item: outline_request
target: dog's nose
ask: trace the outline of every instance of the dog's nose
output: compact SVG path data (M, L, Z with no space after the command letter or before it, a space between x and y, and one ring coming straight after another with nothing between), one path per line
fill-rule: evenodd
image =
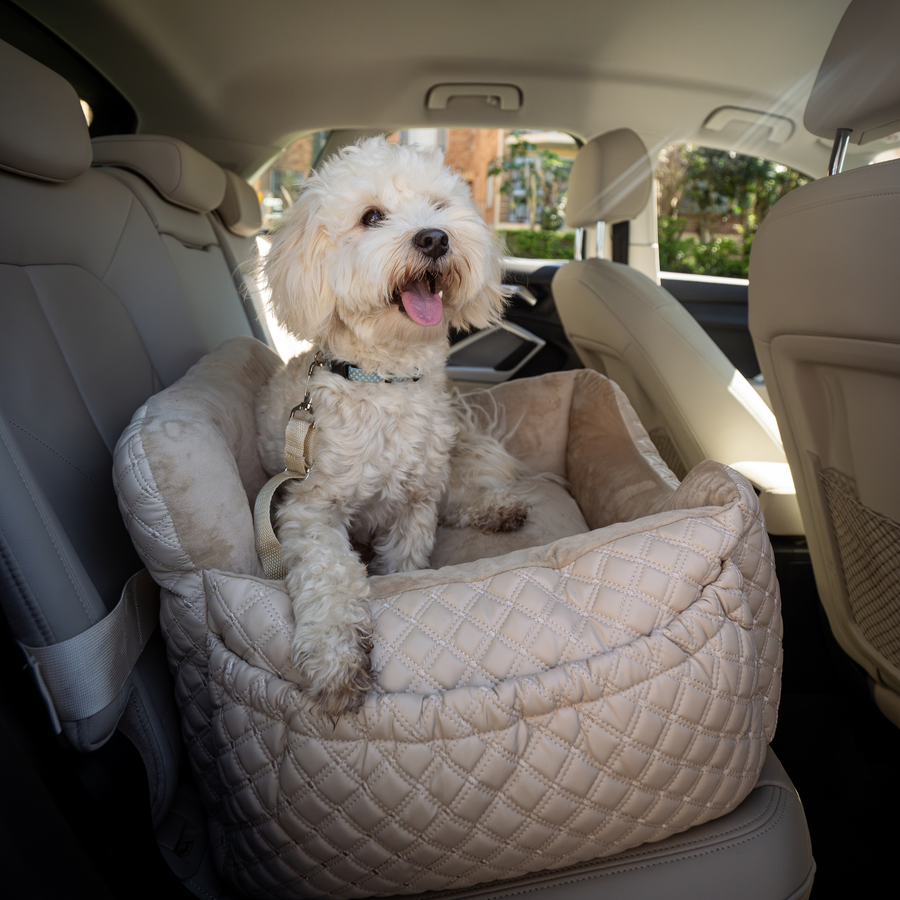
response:
M426 255L434 259L438 259L446 253L449 247L449 238L445 231L438 229L423 229L415 235L414 242L417 248Z

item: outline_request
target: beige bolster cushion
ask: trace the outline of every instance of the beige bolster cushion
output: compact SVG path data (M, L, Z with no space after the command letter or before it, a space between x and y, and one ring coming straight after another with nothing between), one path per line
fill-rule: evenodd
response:
M740 474L707 460L679 483L661 461L619 388L595 372L582 370L511 382L477 398L488 410L502 409L510 449L536 469L568 478L572 496L557 484L533 504L527 529L515 536L441 532L430 570L371 578L376 629L372 657L375 686L360 711L330 721L312 713L288 663L293 611L280 582L264 580L254 552L251 506L265 477L256 454L252 398L279 362L264 345L244 337L227 343L137 412L116 449L115 474L121 509L139 552L162 589L162 621L191 763L207 805L216 863L239 892L277 897L358 897L452 889L564 867L660 839L731 811L753 789L775 728L781 681L781 612L772 554L754 491Z

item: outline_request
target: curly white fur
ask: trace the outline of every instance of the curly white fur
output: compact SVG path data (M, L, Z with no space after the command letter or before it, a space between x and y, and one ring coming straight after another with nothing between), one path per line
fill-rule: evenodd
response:
M449 394L445 372L449 328L482 328L500 320L504 308L500 245L473 205L465 182L444 166L439 153L390 143L379 137L345 149L304 183L296 203L287 212L264 263L275 316L290 333L308 340L329 356L385 378L419 378L387 383L355 383L324 369L316 369L308 382L317 431L314 465L305 481L291 481L276 520L295 617L292 655L303 684L321 712L334 716L358 707L370 685L369 658L372 626L366 568L350 542L371 546L375 556L367 571L382 574L425 568L432 552L439 510L443 523L498 531L519 528L527 516L528 474ZM289 361L260 395L257 412L261 458L270 474L283 470L284 431L291 409L302 401L313 351Z

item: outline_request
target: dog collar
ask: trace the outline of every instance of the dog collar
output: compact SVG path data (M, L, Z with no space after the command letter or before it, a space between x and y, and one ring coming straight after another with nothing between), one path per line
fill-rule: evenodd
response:
M367 372L346 362L335 360L325 359L331 372L339 375L352 382L363 383L385 383L416 382L420 380L422 376L390 377L384 378L375 373Z

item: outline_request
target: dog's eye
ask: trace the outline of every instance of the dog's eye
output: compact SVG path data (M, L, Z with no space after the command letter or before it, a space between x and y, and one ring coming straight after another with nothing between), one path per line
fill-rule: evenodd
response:
M370 209L361 217L361 224L366 227L374 227L381 223L386 217L384 213L377 209Z

